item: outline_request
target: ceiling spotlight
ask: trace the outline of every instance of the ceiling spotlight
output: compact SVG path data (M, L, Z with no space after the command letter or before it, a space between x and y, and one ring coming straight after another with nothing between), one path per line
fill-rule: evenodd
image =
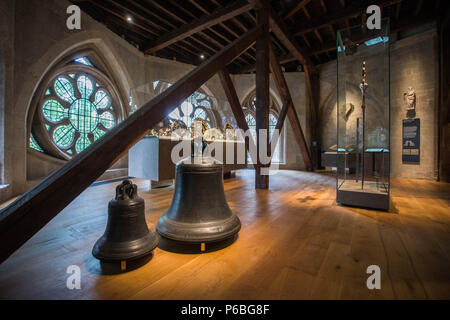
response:
M130 23L134 20L133 19L131 16L127 16L126 20Z
M203 59L201 60L205 59L205 55L204 54L200 54L200 59Z

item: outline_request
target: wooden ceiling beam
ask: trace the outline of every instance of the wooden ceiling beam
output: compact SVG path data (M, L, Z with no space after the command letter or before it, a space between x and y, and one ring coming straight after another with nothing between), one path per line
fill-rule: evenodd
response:
M226 68L222 68L219 72L219 77L226 96L237 124L239 128L246 132L249 130L248 124L247 122L234 86L230 76ZM253 137L249 136L251 137L246 137L245 142L245 147L248 152L250 143L255 144Z
M290 10L283 18L283 19L287 19L291 18L294 14L303 9L311 0L300 0L295 6L295 7Z
M327 8L325 3L324 0L320 0L320 2L322 9L325 14L327 13Z
M182 23L186 23L186 21L185 20L181 18L170 10L169 10L165 7L157 2L153 0L145 0L162 12L168 16Z
M273 42L278 49L284 54L288 53L277 37L272 33L271 32L271 37ZM256 26L256 18L250 13L252 12L247 12L246 14L255 24Z
M319 31L317 30L319 29L314 29L314 33L322 45L324 42L322 36L321 36Z
M225 41L225 45L229 45L228 44L233 41L229 39L223 35L219 32L212 28L207 29L207 30L220 38ZM244 60L243 57L244 56L248 58L253 61L256 59L247 52L245 52L237 59L243 61L246 63L248 63L248 61ZM201 33L204 35L206 30Z
M239 128L245 131L249 130L248 125L246 121L236 92L230 76L226 68L222 68L219 72L219 76L226 95L228 101L230 105L235 118L237 124Z
M421 18L416 19L412 20L407 17L396 22L394 20L391 25L391 33L400 31L418 26L424 24L429 23L437 19L437 17L433 15L428 15ZM313 47L309 49L305 49L308 56L312 56L336 50L336 40L331 40L324 42L324 44L317 47ZM281 64L287 63L297 60L292 54L289 54L279 59ZM364 36L356 41L365 41L370 40L373 36ZM251 72L254 70L254 66L248 66L243 69L246 72Z
M415 16L418 16L421 10L423 4L423 0L418 0L417 5L415 11Z
M332 36L332 39L335 40L336 38L336 33L334 29L333 25L330 24L329 26L330 32Z
M189 0L190 4L191 3L197 8L205 14L208 15L210 14L209 11L199 4L194 0Z
M306 7L306 5L303 9L303 11L308 20L311 20L312 16L311 18L311 15Z
M165 0L167 1L172 5L177 7L177 9L181 11L192 19L196 19L197 18L196 15L195 15L184 7L185 6L180 6L179 3L173 0ZM172 16L176 16L178 18L176 19L180 19L185 22L182 23L187 23L187 20L181 17L170 11L170 15Z
M220 49L221 49L230 43L228 42L227 41L226 45L224 45L203 31L199 33L198 36L201 36L205 38L209 41L215 45ZM242 55L237 59L242 61L246 64L250 62L244 59L243 58L244 55ZM255 60L250 60L253 61ZM208 30L210 30L209 28Z
M359 17L361 13L365 11L369 5L375 4L381 7L385 7L397 4L404 0L362 0L358 1L354 1L348 6L339 10L334 11L313 20L300 30L289 30L294 36L298 36L309 32L313 32L315 28L319 29L323 28L330 24L335 24L353 17Z
M224 29L231 34L236 38L240 37L239 36L239 34L237 33L229 27L224 23L220 23L219 25ZM249 50L254 54L254 50L250 48Z
M158 15L153 12L142 6L137 2L132 2L133 6L137 8L143 12L148 15L146 18L142 13L135 11L137 10L132 10L130 6L127 6L128 3L124 3L124 1L114 0L105 0L113 4L124 11L128 12L133 19L137 17L153 27L159 30L163 29L168 30L166 26L161 26L161 22L172 28L176 28L175 25L162 18ZM156 19L159 23L155 23L152 19ZM153 17L151 19L148 16Z
M136 26L137 27L147 32L156 36L159 36L159 33L135 21L131 22L133 23L128 23L126 20L126 16L113 10L110 8L97 1L89 0L89 2L107 12L123 21L123 26L126 26L127 24ZM160 31L162 28L159 26L156 28Z
M182 40L183 45L172 44L171 46L180 47L186 51L187 51L192 54L195 58L196 59L198 59L200 53L196 47L195 52L188 48L192 48L191 44L187 41L186 40ZM156 15L160 20L174 28L178 28L175 25L166 19L165 19L160 15ZM214 39L210 37L202 31L198 33L208 39L208 41L218 44L218 42L214 40ZM244 60L241 55L238 59L239 60L241 61L245 64L250 63L246 60ZM208 47L208 45L204 43L201 39L197 39L204 47ZM181 19L186 24L186 20L182 18L178 18L178 16L176 16L178 21ZM224 46L222 45L218 45L219 49L223 48ZM136 3L132 3L135 5L141 6ZM145 8L141 8L148 11L150 11L149 10ZM232 41L227 41L227 45ZM109 0L112 1L118 1L116 0ZM154 12L153 15L155 15ZM253 61L255 60L250 60Z
M165 34L152 43L149 44L145 50L146 53L153 53L171 44L186 38L198 32L208 28L214 25L222 22L251 9L252 5L243 0L239 0L231 4L216 11L210 15L204 16L169 33Z
M304 66L305 70L310 70L308 71L314 72L316 69L314 65L305 52L299 45L295 39L292 35L288 30L286 26L278 14L270 7L269 9L270 15L270 26L273 32L277 37L284 45L299 61ZM253 0L258 2L259 0Z
M160 26L154 23L149 19L117 2L117 0L106 0L114 3L118 7L130 13L134 19L137 17L142 20L156 28L163 29L164 31L168 31L167 27ZM180 49L186 52L193 58L198 59L199 55L199 51L195 47L192 51L192 47L188 41L182 41L183 44L179 43L180 44L174 44L176 50L171 50L172 52L176 52L178 53ZM144 27L140 24L133 21L132 25L133 24L150 33L150 29ZM209 48L207 44L199 41L198 43L205 48ZM215 53L217 49L211 50L209 54ZM175 27L176 26L167 21L166 20L166 24L170 24L170 25ZM159 17L161 16L156 15L159 19L164 19ZM149 10L145 8L141 8L147 11ZM136 3L132 4L141 6ZM186 56L186 53L182 54L182 55ZM154 17L156 16L152 14L150 14ZM190 59L186 59L189 61Z
M284 102L284 104L279 116L279 120L276 125L281 128L284 121L283 117L287 115L294 133L294 136L296 140L303 158L305 165L307 169L312 169L312 163L311 156L297 113L294 106L290 92L279 62L272 45L270 47L270 68L279 94ZM272 142L276 145L277 141Z
M302 36L303 40L308 47L311 47L311 45L308 39L306 34L303 34Z
M402 3L403 2L399 2L396 7L395 19L397 20L399 19Z
M214 29L212 25L211 27L207 29L224 40L225 40L227 44L233 41L229 39L219 32L215 30ZM245 52L244 52L242 56L239 57L239 60L244 61L244 63L249 63L243 59L243 55L244 56L248 58L253 61L256 61L256 58L247 51ZM224 29L232 34L235 38L239 38L239 34L235 33L234 31L224 24L220 22L219 26L220 24ZM180 6L179 9L183 10L184 13L192 17L194 17L194 16L190 11L186 9L182 6ZM213 1L213 2L219 9L222 8L222 7L218 1ZM202 6L201 9L203 12L209 15L211 13ZM244 31L248 31L248 28L243 27ZM250 14L247 10L246 14ZM197 4L196 2L197 6L199 6L198 2Z
M255 93L256 98L255 103L255 114L256 132L259 133L263 130L269 130L270 92L270 78L269 74L270 64L270 31L270 27L269 18L270 16L268 0L264 0L264 5L255 8L256 12L257 25L262 28L262 32L256 40L256 69L255 82L256 86ZM257 151L255 169L255 189L269 189L269 176L263 173L263 170L268 170L269 164L262 163L262 155L260 155L260 146L264 145L269 147L269 135L264 137L260 134L257 134L256 141Z

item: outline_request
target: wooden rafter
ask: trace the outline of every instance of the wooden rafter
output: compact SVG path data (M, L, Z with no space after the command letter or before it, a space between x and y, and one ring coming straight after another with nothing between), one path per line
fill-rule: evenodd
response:
M292 98L281 68L281 66L277 58L274 50L272 46L270 48L270 68L272 72L273 78L277 88L279 94L284 102L282 110L280 113L279 119L287 114L289 120L296 140L303 158L305 165L308 169L312 169L312 164L310 152L303 133L299 120L297 113L293 104ZM282 124L277 123L277 126L280 126L280 130L282 125Z
M319 74L315 66L305 51L299 45L295 39L290 33L284 23L279 16L273 9L269 7L270 13L270 25L273 31L284 45L289 49L292 54L303 66L305 73L306 85L309 97L311 117L310 116L312 134L311 135L311 145L317 145L318 138L316 129L319 99L318 91L320 87L317 85ZM317 157L313 155L314 166L317 166Z
M402 4L402 2L399 2L396 7L395 19L398 20L399 18L400 13Z
M305 7L311 0L300 0L297 5L284 16L284 19L287 19L291 17L300 10L304 9Z
M214 43L220 49L232 42L220 33L211 28L198 32L198 35L205 37L209 42ZM188 23L186 19L178 16L170 11L163 11L166 13L170 13L169 16L173 19L184 24ZM244 56L250 59L250 61L254 61L256 59L252 56L246 52L236 59L246 64L250 62L246 60L242 57ZM207 34L207 32L210 32L217 36L225 41L225 45L221 44L216 40ZM182 6L177 7L185 14L192 18L196 18L193 14ZM156 15L162 21L173 28L178 28L171 22L164 18L160 15ZM198 51L193 55L198 57ZM154 15L151 10L145 9ZM186 43L186 39L181 42ZM168 1L173 4L171 0ZM134 5L138 5L135 2ZM119 0L112 0L117 1Z
M270 106L269 93L269 46L270 42L269 27L269 8L268 1L263 1L264 5L257 8L257 25L262 28L262 32L256 40L256 98L255 105L256 131L257 133L262 132L259 130L266 130L268 133L269 123L269 110ZM261 141L262 138L260 134L257 134L257 161L255 167L255 188L260 189L267 189L269 186L269 175L262 173L263 167L268 167L268 164L262 164L260 157L260 148L262 145L269 146L269 136L265 136L265 141Z
M415 11L415 16L418 16L421 10L423 4L423 0L418 0L417 5Z
M351 18L360 16L363 11L364 13L368 6L372 4L376 4L382 8L396 4L404 0L401 0L362 0L358 1L354 1L349 5L339 10L334 11L329 13L329 14L318 17L313 20L300 30L295 31L291 30L290 31L295 36L310 32L313 32L316 28L320 29L330 24L335 24L348 19Z
M320 2L322 9L324 13L328 13L326 12L328 11L324 0L320 0Z
M314 29L314 33L322 45L324 42L322 36L321 36L319 31L318 29Z
M198 33L203 34L207 33L206 32L206 31L211 32L215 35L222 39L226 41L228 45L232 40L230 40L222 34L218 32L212 26L207 29ZM244 52L244 54L238 58L241 62L242 60L245 64L250 63L242 58L245 57L255 62L256 58L248 52ZM179 6L177 7L187 15L195 19L195 15L184 7L185 6ZM202 12L208 15L212 14L202 6L201 7ZM214 4L218 7L217 11L218 10L223 7L216 1L214 1ZM233 40L239 38L239 34L235 33L231 34L235 37ZM196 1L197 7L201 5L197 2ZM221 23L225 28L229 28L227 27ZM170 0L168 0L172 3L174 1ZM186 24L186 20L182 19ZM248 29L244 30L248 32ZM246 13L248 14L248 10ZM230 32L230 30L226 31Z
M249 128L247 123L235 89L228 71L226 68L222 68L219 72L219 76L223 88L235 119L239 128L243 130L244 132L248 132ZM245 142L245 148L247 152L249 149L249 145L255 143L252 137L246 137ZM257 159L252 159L253 163Z
M270 26L272 30L278 38L291 53L303 64L305 68L311 71L316 70L314 65L305 52L299 45L295 39L288 30L286 26L282 20L276 12L271 8L269 8L270 14Z
M241 106L236 92L229 73L226 68L222 68L219 72L219 77L229 103L236 121L239 128L245 131L250 130L247 123Z
M391 32L396 32L411 28L417 26L432 22L432 21L436 20L436 16L429 14L427 15L422 15L415 19L410 19L409 17L405 17L397 21L392 21L391 26ZM336 42L334 38L323 43L323 45L303 49L307 56L312 56L332 51L336 51ZM298 59L291 54L287 54L278 58L282 65L296 60ZM255 69L255 65L248 65L243 67L239 72L244 73L253 72ZM364 35L360 38L355 40L359 42L370 40L373 37L369 35Z
M204 83L248 48L262 33L262 28L256 27L213 56L204 63L183 77L179 81L162 93L144 105L129 117L98 140L92 146L81 153L8 206L0 212L0 240L2 244L0 254L0 262L2 262L44 226L112 165L119 159L154 126L165 118L167 114L191 95Z
M147 46L145 50L146 53L153 53L173 43L177 42L214 25L222 22L251 9L253 7L244 0L235 2L228 6L220 9L210 15L204 16L169 33L165 34Z

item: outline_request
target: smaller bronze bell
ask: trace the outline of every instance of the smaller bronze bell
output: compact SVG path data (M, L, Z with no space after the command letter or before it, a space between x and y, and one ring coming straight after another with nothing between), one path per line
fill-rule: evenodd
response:
M109 202L108 209L108 222L103 236L97 240L92 251L93 256L102 261L107 262L111 262L126 261L138 259L148 255L156 248L158 241L156 234L148 229L145 218L145 203L143 199L137 195L137 185L128 180L124 180L121 184L116 187L116 197Z

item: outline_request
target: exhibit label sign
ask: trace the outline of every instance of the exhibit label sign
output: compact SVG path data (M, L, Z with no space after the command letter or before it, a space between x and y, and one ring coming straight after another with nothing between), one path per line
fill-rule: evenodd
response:
M403 128L402 151L402 161L405 163L420 163L420 119L403 119Z

